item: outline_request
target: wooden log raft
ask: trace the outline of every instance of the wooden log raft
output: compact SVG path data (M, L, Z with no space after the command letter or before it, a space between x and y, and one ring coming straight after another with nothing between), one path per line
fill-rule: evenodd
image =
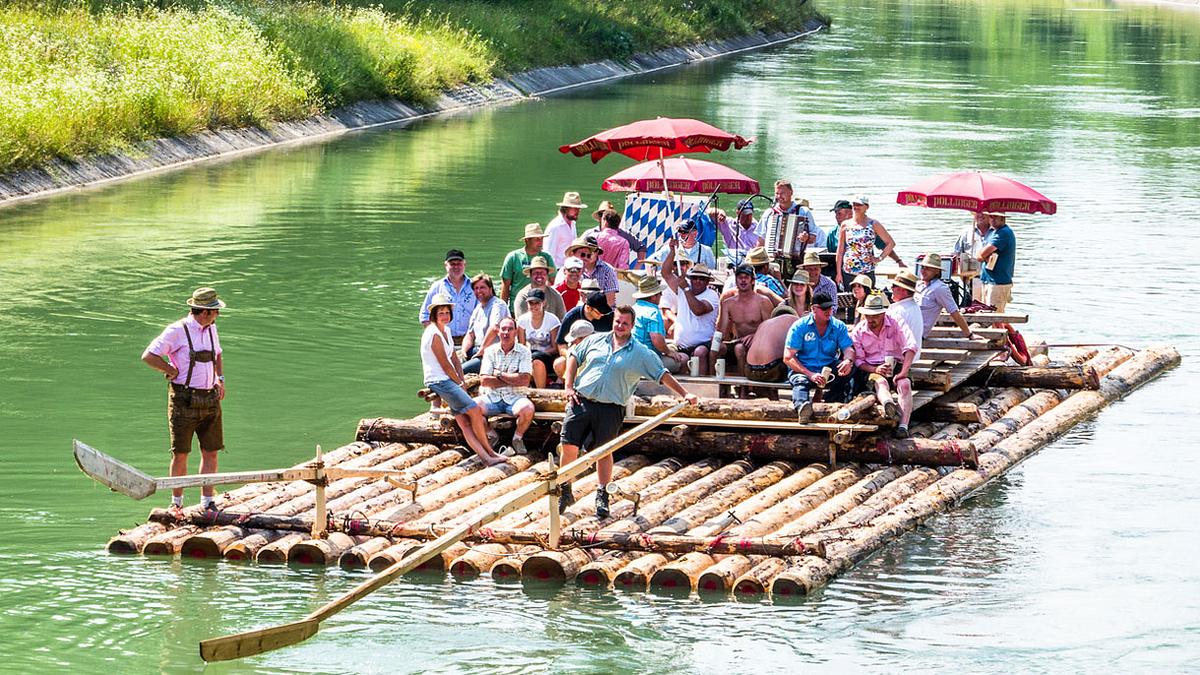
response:
M760 460L782 460L803 463L829 460L829 440L826 434L798 433L750 433L730 431L693 431L677 436L668 431L653 431L628 446L629 451L661 456L665 453L683 457L730 457ZM890 463L929 466L957 466L972 461L971 447L917 438L900 440L887 439L882 445L875 437L857 436L837 449L838 460L868 463ZM432 416L424 415L407 420L380 419L364 420L360 425L360 437L387 439L405 439L414 442L454 443L457 439L452 432L442 429ZM541 444L552 431L541 425L534 425L525 436L527 444Z
M1169 346L1155 346L1141 351L1103 378L1099 390L1077 392L981 456L979 469L973 470L958 470L947 475L844 540L827 542L827 557L804 556L791 560L791 566L771 582L772 594L779 597L802 596L825 584L835 575L849 568L885 544L953 505L989 481L1071 429L1079 422L1112 402L1120 399L1181 361L1178 352Z

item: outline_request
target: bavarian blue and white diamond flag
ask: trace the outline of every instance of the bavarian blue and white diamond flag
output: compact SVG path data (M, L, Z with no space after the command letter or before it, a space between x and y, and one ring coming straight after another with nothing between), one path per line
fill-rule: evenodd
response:
M706 197L675 195L671 201L662 193L633 193L627 199L621 227L647 245L647 260L653 258L655 251L665 248L669 239L674 235L674 229L693 218L701 225L700 214L701 207L706 201ZM703 243L705 233L702 228L700 239Z

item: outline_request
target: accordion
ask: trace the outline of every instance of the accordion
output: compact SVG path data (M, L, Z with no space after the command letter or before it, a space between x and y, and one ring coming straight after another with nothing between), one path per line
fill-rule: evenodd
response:
M802 236L806 231L809 222L805 216L790 212L779 212L774 206L763 215L766 221L764 245L771 259L788 258L798 262L802 256ZM820 247L818 243L814 248Z

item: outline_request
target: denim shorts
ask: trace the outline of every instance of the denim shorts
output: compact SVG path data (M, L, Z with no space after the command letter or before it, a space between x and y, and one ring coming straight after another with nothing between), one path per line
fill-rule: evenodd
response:
M524 401L528 402L532 405L528 398L517 398L513 403L508 403L502 400L494 402L483 398L477 399L477 403L482 407L485 416L489 417L501 415L515 415L514 407Z
M439 396L455 415L466 413L477 405L474 399L458 384L451 380L441 380L436 382L426 383L427 387Z

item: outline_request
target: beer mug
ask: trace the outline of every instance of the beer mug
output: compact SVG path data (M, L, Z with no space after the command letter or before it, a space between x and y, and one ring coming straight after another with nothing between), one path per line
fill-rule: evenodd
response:
M715 353L719 350L722 341L723 335L720 331L715 331L710 345L710 349Z
M715 376L717 380L724 379L726 372L726 360L723 358L716 360L715 367Z
M699 357L693 356L688 359L688 364L689 374L693 377L699 376L699 367L700 369Z
M821 369L821 374L825 381L827 387L833 376L833 369L828 366Z
M896 357L892 356L886 356L884 360L884 364L888 367L889 371L889 376L895 375Z

